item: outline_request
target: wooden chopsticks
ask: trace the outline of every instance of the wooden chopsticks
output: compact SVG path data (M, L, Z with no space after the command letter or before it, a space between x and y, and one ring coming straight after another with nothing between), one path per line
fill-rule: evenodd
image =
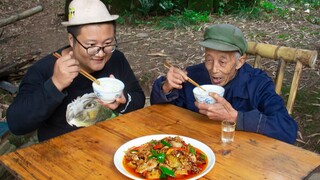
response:
M92 81L99 85L100 85L100 82L94 77L85 71L86 70L80 69L80 73L87 78ZM60 58L61 56L59 53L55 52L53 54L56 58Z
M189 82L194 85L198 87L204 91L206 91L206 90L193 80L192 79L188 77L188 82ZM169 62L165 61L164 66L169 69L170 69L171 65L172 66Z

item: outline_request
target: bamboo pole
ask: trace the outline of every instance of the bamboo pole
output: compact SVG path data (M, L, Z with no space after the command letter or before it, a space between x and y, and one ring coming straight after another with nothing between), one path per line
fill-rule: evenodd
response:
M292 111L293 107L297 92L299 83L299 80L301 76L302 70L303 65L302 64L299 60L296 64L294 75L291 86L290 91L289 98L288 96L287 109L289 114L292 114Z
M3 19L0 20L0 27L2 27L15 22L15 21L19 21L18 20L26 18L35 14L43 10L43 7L40 5L39 5L35 7L27 10L21 13L19 13L15 15L10 16L9 18Z
M254 63L254 68L261 68L262 66L261 67L262 62L261 64L262 59L260 55L256 55Z
M266 58L277 59L282 59L286 61L287 62L291 62L295 63L295 62L299 61L304 65L309 67L314 68L315 63L317 58L317 51L313 51L304 49L299 49L281 46L271 45L272 44L267 44L252 42L248 42L248 48L247 53L250 54L255 55L259 55Z
M277 76L276 74L275 85L275 90L277 94L280 94L281 93L282 85L284 77L285 70L287 62L282 59L281 59L278 65Z

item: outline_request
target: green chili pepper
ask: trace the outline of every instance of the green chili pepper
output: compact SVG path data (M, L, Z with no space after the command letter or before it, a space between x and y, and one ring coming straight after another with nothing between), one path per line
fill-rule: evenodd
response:
M166 155L163 153L156 153L158 152L152 149L150 150L152 154L152 155L148 157L148 159L155 158L156 158L158 162L163 163L165 159Z
M157 156L157 152L155 150L151 149L150 152L151 150L152 155Z
M152 149L150 150L152 154L152 155L148 157L148 159L155 158L157 158L158 155L156 151Z
M148 159L155 158L157 158L157 156L153 155L152 155L148 157Z
M203 154L200 154L200 158L205 160L206 158L207 157Z
M172 145L167 142L163 140L161 140L161 143L165 146L172 147L170 146Z
M174 172L174 171L167 168L163 166L160 166L160 170L161 170L163 174L173 177L175 177Z
M166 155L163 153L159 153L157 157L158 162L163 163L165 159Z
M192 154L196 155L196 152L194 147L189 144L188 143L189 148L189 152Z
M159 178L162 179L164 179L168 177L163 173L161 173Z

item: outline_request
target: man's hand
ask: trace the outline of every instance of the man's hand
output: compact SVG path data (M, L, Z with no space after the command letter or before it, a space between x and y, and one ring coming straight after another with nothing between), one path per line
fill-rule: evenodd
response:
M238 114L238 113L231 105L227 100L215 93L208 94L216 100L216 103L212 104L207 104L195 102L196 107L198 107L200 113L208 116L209 118L210 119L222 121L223 120L228 120L236 122Z
M53 73L52 80L54 84L57 88L60 92L61 91L70 85L73 81L76 76L78 76L79 72L80 69L78 60L74 59L73 56L73 52L68 52L70 53L61 57L55 62L54 69Z
M102 101L99 99L96 100L100 103L100 104L106 108L108 108L112 110L113 110L117 109L120 104L124 104L126 103L126 99L124 95L123 96L123 92L115 101L110 103L106 103Z
M123 93L113 102L109 103L105 103L99 99L96 100L106 108L108 108L112 110L113 110L117 109L120 104L125 104L127 101ZM109 77L111 78L115 78L114 75L111 74Z
M188 79L186 72L183 71L179 69L172 66L169 70L167 74L165 83L163 84L162 88L165 94L168 93L174 89L181 89L182 87L182 83L186 82Z

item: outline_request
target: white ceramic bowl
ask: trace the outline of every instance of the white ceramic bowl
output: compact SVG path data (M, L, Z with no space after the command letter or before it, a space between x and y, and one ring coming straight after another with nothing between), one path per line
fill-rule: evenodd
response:
M110 103L115 101L116 98L120 96L123 91L124 87L124 86L123 82L117 79L113 78L106 77L104 78L99 78L100 85L97 84L93 82L92 84L93 90L96 96L101 100L106 103Z
M214 104L216 102L215 99L210 96L209 95L210 92L214 92L223 97L225 89L221 86L210 84L206 85L202 85L200 86L206 90L207 91L204 91L198 87L196 87L193 89L193 93L197 102L202 103L210 104Z

